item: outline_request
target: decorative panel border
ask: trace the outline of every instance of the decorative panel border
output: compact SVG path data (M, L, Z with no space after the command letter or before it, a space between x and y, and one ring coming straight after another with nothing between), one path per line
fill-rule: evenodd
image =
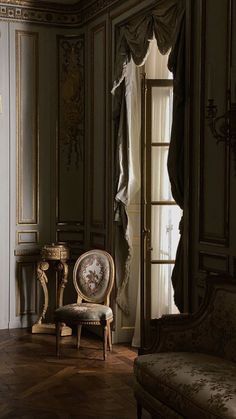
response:
M200 251L199 254L199 270L204 272L211 273L221 273L228 274L229 272L229 256L227 255L213 253Z
M39 232L35 230L34 231L30 230L26 230L22 231L18 231L17 234L17 244L37 244L39 241Z
M14 252L14 256L21 257L33 257L33 258L40 255L41 253L41 249L37 247L37 248L19 249L15 249Z
M85 192L84 188L85 170L85 143L85 88L84 84L85 76L85 44L84 35L75 36L57 36L58 58L58 128L57 153L57 225L70 225L75 224L83 226L84 222L85 206ZM60 187L63 180L63 175L61 171L60 160L63 155L67 169L64 178L66 178L70 171L74 171L74 177L78 176L78 183L81 179L80 172L80 166L82 166L82 181L83 191L79 190L79 185L72 198L77 196L77 200L83 203L82 219L69 219L61 214L60 206L61 204Z
M230 171L229 158L229 151L226 145L224 149L224 173L221 175L224 176L224 199L218 204L224 206L224 231L223 236L204 231L203 227L205 218L204 203L204 161L205 157L204 152L204 145L206 140L205 135L206 117L206 104L205 100L206 78L205 72L206 56L206 23L207 1L203 0L201 2L202 13L201 30L201 97L200 101L201 105L200 124L201 128L200 137L200 181L199 200L200 204L199 213L199 239L202 244L207 243L218 246L227 247L229 242L229 182ZM227 60L229 60L229 46L228 44L227 56Z
M84 241L84 232L82 231L77 231L70 229L71 230L66 230L58 229L57 232L57 242L60 243L67 243L74 246L79 246L83 245Z
M106 216L106 174L107 170L106 163L106 149L107 145L106 130L106 67L106 22L102 22L102 23L93 28L91 32L91 68L90 81L91 103L91 124L90 163L91 172L90 189L90 204L91 202L90 222L91 226L97 228L104 228L105 224ZM103 67L104 69L103 74L104 92L104 96L100 98L100 101L103 101L104 111L103 119L102 123L104 135L104 171L103 186L104 196L100 198L103 199L103 215L102 219L95 219L93 216L93 209L96 208L95 192L94 181L95 177L94 172L95 155L94 150L94 145L96 140L95 133L95 128L94 124L95 116L95 104L94 98L95 94L94 89L95 85L94 80L96 69L94 58L94 47L95 37L100 31L103 36L103 48L100 50L103 55Z
M39 166L38 145L38 86L39 80L38 71L38 58L39 54L38 47L38 33L25 31L16 30L15 36L16 48L16 128L17 150L17 220L18 224L38 224L39 200L38 175ZM25 58L23 55L24 42L27 48L27 41L30 46L30 61L32 68L31 75L24 67ZM26 214L25 205L31 203L31 214ZM27 139L30 138L31 156L29 148L25 149ZM26 190L24 182L30 179L32 183ZM31 174L27 172L27 169L32 168ZM31 100L31 104L29 109L29 95ZM27 83L27 97L26 94L26 81Z

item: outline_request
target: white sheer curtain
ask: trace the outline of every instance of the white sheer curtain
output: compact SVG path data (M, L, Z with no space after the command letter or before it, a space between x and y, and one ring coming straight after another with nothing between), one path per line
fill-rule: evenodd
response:
M180 209L176 206L164 206L152 207L152 234L151 241L153 249L152 258L159 260L174 259L179 238L178 226L181 215ZM164 314L172 313L178 311L173 302L173 293L171 281L172 264L160 265L152 265L151 292L151 317L156 318L160 317ZM165 87L152 88L152 142L165 143L169 143L172 123L173 94L172 89ZM152 201L168 201L173 200L167 169L168 146L163 145L160 147L152 147L152 183L151 187ZM145 69L148 79L172 79L172 74L167 68L168 55L161 55L153 40L151 46L151 51L145 64Z
M153 259L174 259L179 237L178 226L181 215L178 206L160 206L152 208L152 232L151 241L153 249L152 256ZM156 318L160 317L164 314L178 312L173 300L173 291L171 281L172 264L152 264L151 283L151 317ZM172 112L173 100L172 89L165 87L152 88L152 142L165 143L169 144L172 120ZM163 145L160 147L152 147L152 174L151 197L152 201L163 201L173 200L167 170L167 166L168 146ZM145 64L145 71L147 79L172 79L172 75L167 68L168 55L161 55L157 47L154 39L151 43L150 51ZM140 290L138 292L135 329L132 346L140 346ZM140 100L140 96L136 99Z

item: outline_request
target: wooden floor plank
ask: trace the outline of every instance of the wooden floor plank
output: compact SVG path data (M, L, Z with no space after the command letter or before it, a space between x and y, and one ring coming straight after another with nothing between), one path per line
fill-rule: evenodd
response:
M0 331L0 418L7 419L95 419L136 419L136 404L133 395L133 362L137 352L127 345L113 345L113 351L108 354L107 361L103 361L102 350L102 342L99 338L92 335L82 336L80 350L75 349L75 340L74 336L62 338L62 355L58 359L55 354L55 336L47 335L33 335L26 330ZM143 419L150 419L149 413L144 412Z

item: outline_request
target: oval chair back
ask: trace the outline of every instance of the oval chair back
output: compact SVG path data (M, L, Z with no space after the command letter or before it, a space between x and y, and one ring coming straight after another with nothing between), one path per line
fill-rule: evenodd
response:
M73 272L73 282L78 295L78 304L82 301L94 303L104 303L105 305L109 305L109 301L110 293L112 289L114 281L114 264L113 259L110 254L102 250L94 249L96 250L91 250L81 255L76 261Z

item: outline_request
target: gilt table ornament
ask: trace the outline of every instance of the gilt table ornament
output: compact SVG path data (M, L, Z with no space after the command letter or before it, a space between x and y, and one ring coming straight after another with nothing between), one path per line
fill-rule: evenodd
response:
M46 273L50 266L50 262L53 262L54 268L56 272L57 282L56 304L56 308L63 306L63 298L64 290L68 281L68 266L67 261L69 258L69 248L65 246L60 244L55 244L53 243L48 245L44 245L41 250L41 260L37 264L37 278L39 281L43 290L44 297L44 301L42 309L36 322L32 327L32 333L46 333L48 334L55 333L55 324L43 322L45 318L49 305L48 278ZM66 336L71 335L72 332L70 328L66 326L62 327L61 336Z

